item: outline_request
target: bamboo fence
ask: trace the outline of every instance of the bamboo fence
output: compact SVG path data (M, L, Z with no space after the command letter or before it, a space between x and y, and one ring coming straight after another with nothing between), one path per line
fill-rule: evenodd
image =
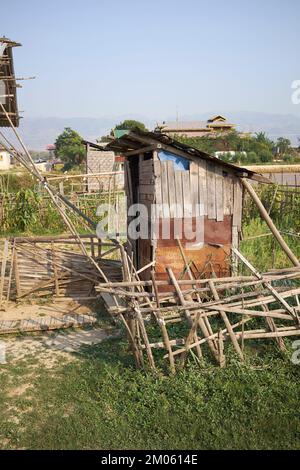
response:
M233 248L233 255L249 269L249 275L223 278L195 278L186 259L183 247L179 247L186 265L184 277L175 275L171 268L167 268L168 280L157 280L153 269L150 280L141 280L131 262L131 256L121 249L123 276L123 281L99 283L95 288L97 292L117 296L119 306L110 306L109 312L116 318L121 318L126 325L130 347L137 366L156 371L157 365L158 351L162 351L170 371L174 373L186 364L188 356L192 355L200 364L205 355L223 368L226 363L226 356L230 344L239 359L243 361L245 357L245 342L249 340L272 340L282 352L286 349L285 338L300 335L300 267L273 270L266 273L259 273L237 249ZM170 287L166 293L166 286Z

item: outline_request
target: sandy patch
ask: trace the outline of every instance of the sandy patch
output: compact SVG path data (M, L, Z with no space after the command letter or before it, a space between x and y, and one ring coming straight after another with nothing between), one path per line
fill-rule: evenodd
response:
M19 397L25 393L28 389L32 387L32 385L28 383L26 383L14 388L10 389L8 393L8 397L11 398Z
M28 367L35 369L42 366L45 368L50 369L58 365L64 361L66 362L78 360L76 356L72 354L79 351L81 347L98 344L107 338L114 337L119 335L119 331L114 328L94 328L87 330L67 330L63 333L47 333L34 336L27 336L22 338L18 337L10 337L2 338L2 341L5 345L6 349L7 365L12 364L16 364L20 361L27 360Z

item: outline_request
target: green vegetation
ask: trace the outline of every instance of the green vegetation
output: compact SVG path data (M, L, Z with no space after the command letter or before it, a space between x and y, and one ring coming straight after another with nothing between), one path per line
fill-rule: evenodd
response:
M21 190L26 189L30 189L34 190L36 186L36 182L34 178L27 172L19 171L21 172L14 172L16 173L8 172L0 175L0 193L4 195L8 193L16 193Z
M254 136L242 136L235 131L224 134L219 134L216 138L208 137L197 137L191 138L180 136L175 136L175 138L185 144L190 145L203 151L212 154L217 151L225 153L220 158L225 161L240 164L246 164L269 163L273 161L275 157L280 159L288 163L293 162L295 163L300 161L300 153L291 148L290 140L283 138L279 138L275 143L271 140L262 132L258 133ZM229 152L235 152L234 156Z
M78 361L69 363L60 358L58 365L52 369L43 366L43 359L28 357L13 365L1 366L0 375L1 396L0 401L1 420L0 437L2 448L50 449L298 449L300 444L300 422L298 408L300 397L300 368L275 352L271 356L266 350L248 349L248 355L252 353L251 361L240 365L232 356L230 362L224 370L207 363L200 369L191 363L188 368L174 377L148 375L135 370L128 354L126 341L107 340L100 345L86 347L77 355ZM17 393L22 387L26 391ZM31 384L26 390L24 384Z
M114 138L118 137L118 132L116 131L123 131L132 130L136 128L137 128L143 131L147 131L148 130L145 125L141 122L136 120L125 120L118 124L112 129L111 130L109 135L102 136L99 140L101 142L109 142Z
M146 126L142 122L135 120L124 120L124 121L117 125L116 125L115 129L120 130L131 130L135 128L137 128L143 131L147 131L147 130Z
M82 163L85 155L85 148L82 139L78 133L70 128L65 128L62 134L60 134L56 140L55 145L56 148L55 153L57 157L61 159L64 163L64 171L70 170L73 167Z
M14 363L8 355L8 364L0 366L0 412L1 418L0 437L1 447L7 449L21 448L32 449L298 449L300 445L300 419L298 408L300 397L300 366L291 363L292 339L286 341L289 350L285 353L279 352L274 342L248 341L245 346L246 363L239 363L229 344L226 368L221 369L208 358L199 366L190 354L188 367L174 377L168 376L160 358L155 359L162 369L156 376L135 370L132 357L123 330L121 338L107 340L98 345L81 348L80 352L70 355L71 360L61 358L54 360L56 352L49 349L48 355L55 364L48 368L45 353L26 356ZM274 193L274 187L264 187L259 195L279 228L296 234L300 232L299 201L300 196L291 191ZM243 241L242 251L258 269L287 266L287 259L273 242L272 236ZM258 217L257 210L250 199L246 199L243 229L245 238L267 233L267 227ZM19 204L36 204L37 200L28 192L26 197L19 195ZM287 235L287 241L300 258L299 240ZM101 307L98 311L102 327L108 320ZM26 208L30 220L33 213Z
M54 235L64 233L65 226L60 215L50 199L50 198L31 189L23 189L14 194L4 195L0 201L1 212L0 213L0 236L17 235L33 235L52 234ZM107 214L100 216L96 215L97 209L100 204L108 203L108 194L92 194L88 197L75 195L70 199L80 210L97 223ZM81 218L76 215L71 211L68 212L73 223L79 233L86 233L86 228ZM110 201L113 205L116 199L110 195Z
M289 260L275 240L273 236L266 236L270 231L267 225L258 214L257 206L247 194L244 201L243 232L244 240L241 247L242 251L249 260L259 269L265 271L272 268L282 268L291 265ZM300 258L300 192L296 192L293 188L277 187L270 185L263 186L255 188L260 198L283 237L295 254Z

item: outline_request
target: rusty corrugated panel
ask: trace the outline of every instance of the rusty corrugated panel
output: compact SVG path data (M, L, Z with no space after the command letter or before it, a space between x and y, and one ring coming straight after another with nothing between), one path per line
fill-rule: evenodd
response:
M197 251L193 250L191 251L185 250L186 257L188 262L193 261L197 267L198 271L192 265L192 270L196 277L211 277L215 274L219 277L224 277L230 275L230 257L231 245L216 247L208 245L203 245L205 246ZM178 246L167 250L163 247L158 246L156 250L156 263L155 272L157 280L163 280L168 279L166 271L166 267L171 267L177 278L181 278L188 279L187 275L183 275L185 268ZM169 288L162 287L161 292L169 290Z
M204 242L207 244L224 245L231 244L232 240L232 216L224 216L224 220L218 222L215 220L209 220L208 217L205 217L204 228Z
M178 227L182 223L182 219L160 219L157 223L155 231L159 246L167 248L177 246L176 238L178 237L184 247L188 247L190 244L197 243L200 239L204 244L223 245L231 244L232 238L232 216L225 216L223 221L210 220L207 216L198 218L194 217L189 219L186 218L185 221L191 229L194 234L194 238L187 238L183 230L176 231L176 226ZM170 237L162 240L163 227L162 229L163 224L167 224L170 223ZM200 229L202 233L197 233L197 218Z

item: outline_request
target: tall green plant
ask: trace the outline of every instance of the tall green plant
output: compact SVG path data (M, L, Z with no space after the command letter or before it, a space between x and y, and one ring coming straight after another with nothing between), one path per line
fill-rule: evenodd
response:
M15 204L12 210L8 212L9 219L9 223L10 229L24 232L29 229L33 226L37 224L38 220L39 206L40 198L37 193L30 189L23 189L18 191L15 198Z

